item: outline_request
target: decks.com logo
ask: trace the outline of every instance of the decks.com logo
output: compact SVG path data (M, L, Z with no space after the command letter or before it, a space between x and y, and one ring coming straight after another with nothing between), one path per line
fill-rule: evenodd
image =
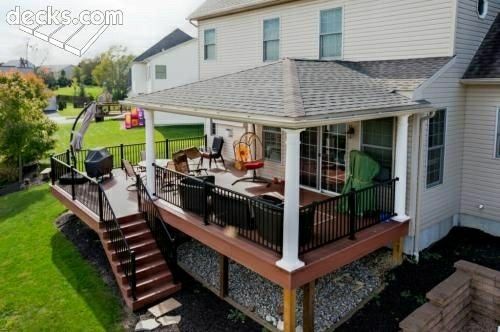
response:
M59 10L55 9L51 6L47 6L46 9L37 11L23 10L17 5L13 10L9 11L6 16L6 22L10 25L18 26L20 30L67 51L81 57L107 28L112 25L123 25L123 12L119 10L84 10L76 14L76 15L69 10Z

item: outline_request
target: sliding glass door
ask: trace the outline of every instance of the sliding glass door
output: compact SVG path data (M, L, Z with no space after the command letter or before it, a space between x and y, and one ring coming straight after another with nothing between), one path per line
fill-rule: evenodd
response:
M345 181L346 164L345 160L346 152L346 124L337 124L313 128L309 128L301 134L301 167L300 180L302 185L326 192L339 193L342 191Z

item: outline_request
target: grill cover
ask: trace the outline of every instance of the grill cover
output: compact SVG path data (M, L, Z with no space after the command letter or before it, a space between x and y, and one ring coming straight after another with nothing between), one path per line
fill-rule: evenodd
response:
M107 174L111 175L111 172L113 168L113 155L109 153L110 152L104 148L90 149L85 160L85 168L88 176L97 178L98 177L102 177Z

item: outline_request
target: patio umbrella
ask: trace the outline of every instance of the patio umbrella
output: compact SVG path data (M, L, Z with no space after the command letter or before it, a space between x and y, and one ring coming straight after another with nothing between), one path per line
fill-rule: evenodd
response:
M89 105L85 113L84 118L82 122L82 124L78 132L73 132L74 135L72 140L71 143L72 148L76 151L80 151L82 149L83 137L88 129L89 126L91 122L95 116L97 107L96 108L96 103L91 103L93 104ZM75 121L78 121L78 117L77 120Z

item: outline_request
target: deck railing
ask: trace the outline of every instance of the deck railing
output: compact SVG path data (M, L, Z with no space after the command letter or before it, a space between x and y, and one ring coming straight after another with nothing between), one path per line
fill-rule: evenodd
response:
M155 142L155 154L157 159L172 159L172 154L180 150L192 147L200 147L206 145L206 135L200 136L176 139L167 139ZM145 143L139 143L135 144L124 144L105 147L113 157L113 168L121 168L122 159L128 160L132 165L136 165L143 159L142 155L146 148ZM82 172L85 171L85 160L88 150L75 151L73 159L69 149L68 151L52 156L56 159L72 165L78 170Z
M143 215L160 251L167 262L174 278L174 282L178 281L179 277L177 261L177 242L176 238L168 228L167 224L163 219L149 192L143 182L139 175L136 179L137 194L139 210Z
M51 178L52 184L58 186L72 197L72 199L81 203L99 217L99 222L104 225L109 241L119 260L122 270L126 277L130 287L132 298L136 301L136 273L135 252L131 250L124 235L123 234L115 214L105 193L100 183L84 174L68 163L64 162L69 160L69 156L65 153L57 155L51 157Z
M155 165L156 178L155 183L155 195L165 201L201 217L205 224L214 224L224 228L232 228L228 232L232 232L248 240L281 254L283 238L283 224L284 210L282 205L275 205L256 197L252 197L218 186L210 181L210 177L194 177ZM299 209L299 253L303 254L345 237L354 239L357 232L366 228L387 220L394 216L394 191L397 178L358 191L354 190L346 194L333 197L320 202L314 202Z

